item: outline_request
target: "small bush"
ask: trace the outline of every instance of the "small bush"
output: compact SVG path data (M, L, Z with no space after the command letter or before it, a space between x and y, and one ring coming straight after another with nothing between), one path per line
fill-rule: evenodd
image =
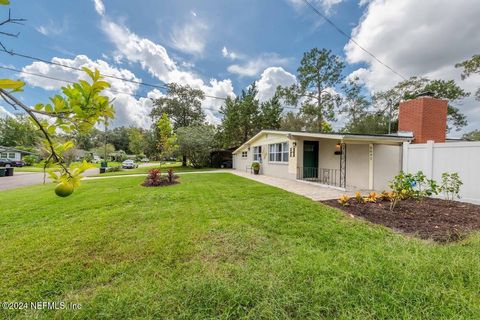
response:
M463 184L458 174L459 173L450 173L446 172L442 174L442 182L440 188L439 188L444 194L445 199L453 201L456 198L460 199L460 188Z
M25 163L25 165L30 166L35 165L33 164L37 163L37 157L32 155L27 155L22 158L22 159Z
M360 192L356 192L355 194L355 198L358 203L364 203L364 199Z
M420 201L425 197L434 195L438 194L439 190L437 183L433 180L427 178L422 171L418 171L415 175L408 173L401 172L391 181L389 185L393 192L393 199L391 199L391 205L390 209L393 210L400 200L412 198L416 199Z
M338 200L339 203L343 206L348 206L349 204L350 197L346 195L342 195L344 196L341 196Z
M162 176L161 174L161 170L156 168L148 171L148 174L145 180L142 185L146 187L152 187L169 185L177 183L176 180L179 177L174 174L174 170L170 168L167 172L167 176Z
M122 171L122 170L121 166L116 166L112 167L108 167L106 170L106 172L117 172Z
M381 195L380 195L375 192L370 192L367 197L364 198L364 202L371 203L375 203L382 198Z

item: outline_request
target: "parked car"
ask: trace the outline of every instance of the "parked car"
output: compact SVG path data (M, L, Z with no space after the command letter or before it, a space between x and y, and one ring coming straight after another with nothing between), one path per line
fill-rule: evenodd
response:
M232 168L233 166L233 165L232 161L228 160L224 161L221 164L221 168Z
M94 156L93 157L91 162L93 163L97 163L102 161L102 157L101 159L100 157L96 155Z
M5 167L7 168L12 167L14 166L13 161L10 160L5 158L0 158L0 167Z
M151 160L148 158L143 158L139 161L144 162L148 162Z
M16 167L21 167L25 166L25 162L22 160L15 160L11 161L13 166Z
M129 169L138 168L138 164L136 164L134 160L126 160L122 162L122 168L127 169Z

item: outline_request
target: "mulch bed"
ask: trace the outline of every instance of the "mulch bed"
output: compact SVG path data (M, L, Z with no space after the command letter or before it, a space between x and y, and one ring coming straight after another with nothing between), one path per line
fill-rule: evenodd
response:
M383 225L398 231L417 236L423 239L431 239L438 242L447 242L456 241L464 238L469 232L480 229L480 205L477 205L455 201L448 201L439 199L427 198L422 201L410 200L401 201L395 208L393 212L389 210L390 202L386 201L381 201L377 203L358 203L352 198L348 206L343 206L336 200L321 201L332 207L338 208L356 217L361 217L371 222Z

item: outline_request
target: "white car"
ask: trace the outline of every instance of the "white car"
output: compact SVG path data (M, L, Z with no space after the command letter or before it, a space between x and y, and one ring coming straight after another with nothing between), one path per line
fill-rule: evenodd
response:
M136 162L132 160L126 160L122 162L122 168L127 169L129 169L138 168L138 164L134 163Z

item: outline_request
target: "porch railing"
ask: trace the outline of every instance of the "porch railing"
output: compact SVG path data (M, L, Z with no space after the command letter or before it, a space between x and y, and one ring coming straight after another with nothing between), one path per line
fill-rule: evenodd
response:
M300 180L318 183L338 187L343 187L340 179L340 170L338 169L323 168L309 167L297 167L297 179Z

